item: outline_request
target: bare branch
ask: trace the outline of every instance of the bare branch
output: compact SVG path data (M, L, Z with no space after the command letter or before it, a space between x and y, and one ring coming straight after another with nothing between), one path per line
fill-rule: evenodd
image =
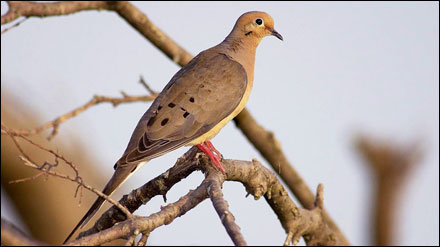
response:
M147 17L147 16L130 3L125 1L118 2L94 1L76 1L49 3L39 3L29 2L9 1L9 10L5 15L1 17L1 23L2 25L14 20L21 16L30 17L42 17L64 15L70 14L85 10L112 10L116 12L131 25L165 54L176 63L182 66L186 64L192 59L192 55L187 52L181 47L173 41L162 31L153 24Z
M303 235L308 244L315 245L339 245L344 243L339 239L335 238L335 233L324 220L321 207L323 199L322 192L322 185L318 186L316 202L318 206L310 210L298 208L290 198L285 190L274 174L255 160L251 162L234 160L223 160L222 164L226 171L226 181L240 181L245 187L247 192L253 195L256 200L263 196L277 215L286 232L292 235L291 241L296 241ZM214 202L217 211L224 212L229 212L225 206L218 206L217 201L219 199L215 183L222 184L223 179L217 170L213 169L209 161L197 148L193 147L171 168L161 175L122 198L121 203L133 212L143 203L125 204L126 203L148 201L151 197L152 188L162 187L161 192L170 190L168 179L175 180L178 175L175 169L179 169L186 176L196 170L201 170L208 175L200 186L204 186L205 191L197 194L203 198L211 197ZM144 219L149 219L148 227L142 228L139 222L135 223L138 219L133 219L130 224L125 221L113 227L116 222L124 221L125 217L116 210L109 209L95 224L92 228L80 234L80 238L70 244L90 243L85 241L91 241L93 235L98 238L117 237L110 231L118 231L122 228L114 228L123 224L127 228L132 229L136 228L141 232L149 232L164 224L163 216L170 220L183 215L175 213L171 215L161 211L155 214L161 216L150 222L152 215ZM223 223L227 222L226 231L231 231L235 226L231 227L231 219L223 219L231 216L224 213L218 213ZM169 205L180 207L184 207L186 202L179 201ZM197 205L192 204L191 208L181 208L177 211L186 212ZM240 233L237 225L237 235L231 237L235 243ZM200 197L193 203L199 204ZM105 226L99 223L108 222Z
M285 246L289 246L291 242L293 246L294 245L296 244L293 244L293 232L288 232L288 234L283 244Z
M133 216L126 208L116 201L115 201L110 197L104 194L100 191L84 183L84 182L77 169L74 164L61 155L58 154L54 151L46 148L36 143L21 135L15 136L10 133L8 128L2 123L2 131L4 131L13 139L15 144L23 156L18 157L23 161L25 165L35 169L43 172L43 174L49 175L71 181L77 183L78 185L87 189L102 197L120 209L126 216L130 218ZM31 161L15 139L15 138L19 137L25 140L31 144L55 156L55 163L51 164L50 162L46 161L41 165L39 165L35 162ZM53 171L52 168L57 166L58 158L62 160L72 168L75 172L75 177L70 177L70 176ZM38 175L31 177L34 179L42 175Z
M77 177L73 178L67 175L59 173L55 171L50 170L46 169L45 173L50 175L56 177L68 180L75 182L82 187L83 187L93 192L99 196L104 198L106 200L120 209L128 218L132 217L131 213L124 207L116 201L114 200L110 197L104 194L100 191L84 183L80 177ZM36 169L40 170L40 166L28 160L24 157L20 155L20 158L26 165L35 167Z
M190 192L179 200L164 207L158 212L146 217L134 217L118 224L109 229L69 242L65 245L99 245L129 235L136 229L142 232L150 232L154 229L160 226L170 224L174 219L183 215L208 197L207 189L208 185L205 181L195 190Z
M123 103L140 102L146 102L151 101L155 99L157 95L135 96L131 96L125 95L121 98L117 98L102 96L95 95L90 101L83 105L67 113L62 115L51 121L39 127L33 129L27 130L9 130L10 134L15 135L20 135L25 136L37 134L47 129L52 128L52 133L48 136L48 140L51 140L58 132L59 126L66 121L78 115L93 106L97 105L101 103L112 103L114 107L118 106L118 105ZM3 130L1 134L5 134Z
M135 239L138 234L139 234L139 229L138 231L137 229L133 231L133 234L131 234L125 244L125 246L134 246L135 244Z
M150 94L150 95L154 95L156 96L159 94L151 88L146 82L143 77L144 76L140 76L140 81L139 81L145 88Z
M195 147L193 147L177 160L176 164L165 172L150 181L141 187L132 191L130 194L123 196L119 203L128 209L132 213L136 211L141 206L145 204L157 195L165 195L177 183L188 176L194 171L199 170L200 166L194 160L199 150ZM93 227L79 234L77 238L90 235L111 227L116 223L126 219L125 215L120 212L118 208L113 206L104 213L101 216L95 223Z
M75 1L48 3L38 3L22 1L8 1L9 9L7 13L1 17L1 25L8 23L22 16L27 17L40 17L55 16L71 14L79 11L86 10L97 10L109 8L109 4L103 1Z
M323 184L319 184L317 190L315 200L315 207L320 208L318 209L323 209L324 207L323 191L324 187Z
M13 25L12 25L9 27L4 29L1 33L1 35L2 35L8 31L12 29L17 27L25 21L29 19L27 18L23 18L23 19L18 21Z
M149 195L142 194L143 191L152 191L152 188L161 188L153 191L165 193L169 190L167 179L174 179L170 184L174 184L197 169L206 172L206 178L196 190L189 193L178 201L163 208L158 212L148 217L130 217L130 212L126 212L125 206L119 205L117 213L123 215L115 216L117 220L112 222L112 226L115 222L124 220L128 214L129 216L127 220L107 230L97 229L97 233L87 236L82 232L83 237L68 244L83 244L92 245L101 244L116 239L129 236L129 244L139 232L150 232L158 227L171 222L193 208L206 198L211 197L214 205L225 227L235 244L246 244L238 228L233 221L233 215L229 212L227 204L222 198L220 188L225 178L217 170L213 168L206 156L200 154L195 146L179 159L176 165L158 178L149 182L141 188L134 191L129 195L123 197L132 201L139 201L144 203L150 199ZM256 199L263 196L278 216L282 225L290 236L292 234L293 243L303 235L307 243L331 245L340 243L335 241L334 234L323 221L322 214L322 209L318 207L312 210L300 209L295 205L273 173L266 169L256 160L252 162L228 160L223 160L223 165L226 170L227 180L240 181L249 193L253 194ZM98 191L88 186L78 179L51 170L52 166L45 166L36 164L21 156L26 165L43 171L49 175L73 181L103 197L115 205L119 204ZM322 199L322 186L319 186L316 201L319 206ZM132 211L136 210L131 207L127 207ZM162 179L162 183L156 183ZM134 200L129 196L136 197Z
M235 219L232 213L230 212L228 204L226 200L224 200L222 191L221 190L221 185L224 180L224 176L221 176L221 174L217 173L218 176L210 180L210 184L208 188L208 192L211 199L213 205L218 215L228 234L236 246L243 246L247 245L246 241L240 231L240 227L235 223Z
M237 126L254 146L270 164L275 172L276 172L287 185L304 208L312 210L311 209L315 208L315 198L314 194L288 160L281 148L281 144L276 139L273 132L267 131L260 125L256 121L248 111L245 109L233 120ZM323 217L328 225L334 232L334 236L339 244L344 245L349 245L348 241L335 223L330 217L324 209L323 211Z
M142 236L137 245L140 246L145 246L148 240L148 238L150 234L150 233L151 232L147 231L143 233L142 232Z

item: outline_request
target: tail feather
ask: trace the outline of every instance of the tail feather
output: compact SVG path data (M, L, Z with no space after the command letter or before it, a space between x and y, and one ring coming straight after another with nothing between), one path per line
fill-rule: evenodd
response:
M91 207L79 222L74 228L68 236L63 243L64 244L69 240L79 227L80 228L81 228L88 223L88 222L94 215L97 212L104 202L105 201L104 198L100 197L97 198L97 199Z
M112 194L114 190L116 190L122 183L126 181L135 170L140 167L138 164L132 164L134 165L118 166L116 169L112 177L103 190L102 193L108 196ZM65 240L63 244L64 244L70 239L77 229L85 226L88 222L101 207L105 201L105 199L99 196L91 207L75 227Z

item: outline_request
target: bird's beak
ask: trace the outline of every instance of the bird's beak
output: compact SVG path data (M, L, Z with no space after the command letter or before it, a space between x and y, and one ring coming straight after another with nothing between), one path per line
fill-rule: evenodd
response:
M272 35L276 37L281 40L283 40L283 38L281 34L276 31L277 30L272 29L271 31Z

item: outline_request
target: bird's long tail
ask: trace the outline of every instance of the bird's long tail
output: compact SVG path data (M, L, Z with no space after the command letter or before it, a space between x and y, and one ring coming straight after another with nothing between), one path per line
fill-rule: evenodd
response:
M132 175L136 169L141 166L138 164L134 165L117 166L115 171L112 177L103 190L102 193L108 196L110 196L113 192L115 190L130 177L131 173ZM91 207L75 227L65 240L63 244L65 244L71 237L75 233L77 229L85 226L88 222L100 208L104 204L105 199L99 196Z

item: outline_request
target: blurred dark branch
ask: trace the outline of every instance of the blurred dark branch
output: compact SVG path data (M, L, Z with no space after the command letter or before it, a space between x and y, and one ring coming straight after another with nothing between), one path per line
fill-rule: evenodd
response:
M41 243L31 238L21 231L20 229L10 222L2 218L1 219L1 245L4 246L47 246L47 244L43 243Z
M381 246L386 245L394 245L393 235L395 227L395 214L399 205L398 201L407 179L415 167L419 165L422 155L421 147L416 142L406 147L401 147L395 144L371 139L364 136L359 136L354 140L358 151L364 157L366 165L372 169L375 180L375 190L374 194L376 197L374 201L375 205L372 209L373 211L373 222L371 227L374 233L372 244Z

